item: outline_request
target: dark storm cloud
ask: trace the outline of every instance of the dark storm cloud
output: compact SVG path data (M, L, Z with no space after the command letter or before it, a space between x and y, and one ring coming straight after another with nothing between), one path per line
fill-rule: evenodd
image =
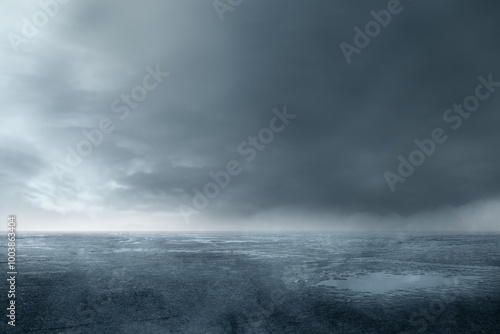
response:
M495 97L484 103L480 111L457 132L450 131L441 118L444 111L473 92L479 75L494 73L498 66L491 56L495 51L491 37L495 30L494 12L499 10L493 3L467 6L449 3L436 5L428 2L417 4L403 3L405 10L359 55L353 55L353 64L347 65L338 47L340 41L352 42L354 25L361 26L370 19L369 10L383 8L384 2L349 11L336 5L300 4L296 2L287 6L259 5L242 7L225 23L230 31L231 52L220 55L227 67L218 68L227 73L205 72L196 81L221 76L224 96L210 95L207 99L218 99L200 103L202 113L185 110L162 113L154 128L158 134L163 124L174 124L186 129L175 134L164 133L168 148L160 157L175 149L167 143L174 142L187 151L203 155L207 165L199 169L197 175L199 190L209 180L208 171L223 169L226 162L239 156L232 151L246 136L258 132L270 117L270 109L278 104L286 104L291 112L299 114L299 118L251 163L252 167L236 177L226 194L215 200L225 204L221 210L259 211L278 207L297 206L311 209L410 214L445 205L459 205L496 194L498 161L494 153L496 140L469 142L451 156L449 152L466 136L496 137L494 128L488 125L494 112ZM427 138L434 127L447 128L450 139L403 184L397 184L397 192L391 193L383 175L386 170L397 171L399 154L408 154L415 148L412 140ZM185 182L182 189L192 195L193 182ZM158 169L158 180L164 181L169 172ZM193 172L186 168L177 170L179 178ZM482 152L467 158L466 150ZM205 61L208 53L199 53L200 61ZM473 53L463 43L473 43ZM457 172L457 162L465 172ZM347 12L357 15L338 17ZM200 96L193 92L192 99ZM482 169L478 165L490 166Z
M179 203L190 204L195 186L200 190L210 181L209 172L223 170L228 160L238 160L244 169L200 215L247 217L266 212L300 212L387 215L414 215L431 210L490 200L498 195L500 160L497 150L500 91L494 94L455 132L442 119L444 111L473 93L480 75L500 81L498 38L500 5L493 1L465 2L400 1L404 9L348 64L338 45L342 42L353 44L355 26L362 28L372 17L369 11L386 9L388 1L360 2L281 1L245 1L220 22L211 2L152 2L147 4L88 1L68 4L45 31L49 37L31 40L18 64L31 64L29 71L10 75L24 93L13 92L15 99L36 105L39 143L33 154L35 162L44 161L45 167L23 170L33 176L28 189L35 189L41 169L47 174L43 181L52 184L39 201L52 208L60 186L69 191L68 198L118 211L131 210L178 214ZM82 138L81 129L95 128L104 116L113 120L116 129L64 180L72 185L61 185L49 166L54 160L63 161L65 144L74 147ZM386 170L397 173L399 154L407 157L416 147L413 140L429 138L434 127L443 128L449 138L403 183L398 183L392 193L383 175ZM171 75L122 121L111 111L110 103L142 82L146 66L157 66ZM250 163L236 150L239 144L269 125L273 108L284 108L297 117Z

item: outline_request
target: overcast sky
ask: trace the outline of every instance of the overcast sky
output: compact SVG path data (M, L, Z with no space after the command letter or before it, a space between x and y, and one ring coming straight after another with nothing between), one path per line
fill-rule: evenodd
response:
M500 61L500 5L499 1L402 0L391 19L369 43L346 56L339 45L343 42L355 49L355 27L365 30L366 23L375 19L369 12L387 9L389 1L353 1L243 0L239 5L215 8L211 0L126 1L76 0L46 8L52 15L43 14L38 1L3 0L0 5L1 86L0 209L2 216L17 214L20 230L266 230L386 230L499 230L500 202L500 86ZM436 127L446 139L401 183L399 155L407 160L417 147L414 141L429 138ZM234 175L214 197L205 199L201 210L193 201L195 187L202 193L211 180L210 172L226 171L229 161ZM68 146L77 153L79 143L87 140L82 130L95 135L92 150L75 168L67 165ZM479 100L478 108L469 114L449 113L447 122L442 115L478 91L482 99L468 98L470 105ZM249 135L265 141L251 145ZM95 134L102 122L107 133ZM138 100L124 102L133 92Z

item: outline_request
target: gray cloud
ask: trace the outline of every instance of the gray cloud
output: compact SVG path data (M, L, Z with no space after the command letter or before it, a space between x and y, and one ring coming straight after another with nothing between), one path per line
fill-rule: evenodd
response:
M210 180L209 172L224 169L227 162L234 159L242 163L243 171L197 216L196 221L230 220L236 229L260 217L289 216L302 217L305 227L314 216L322 227L345 226L334 219L346 219L346 224L359 215L372 220L373 228L396 226L395 220L417 225L414 217L447 218L437 228L466 228L452 219L457 211L494 202L499 195L500 161L498 150L499 92L495 93L455 132L442 119L444 111L474 92L479 74L500 81L499 48L496 36L500 6L497 2L401 1L404 8L348 65L339 47L339 42L353 43L355 25L361 27L371 19L370 11L387 8L387 0L365 3L281 1L246 1L220 21L210 1L196 2L151 1L146 4L129 1L73 1L61 7L59 13L15 54L7 38L2 41L3 129L0 156L5 163L0 170L0 187L16 196L3 196L8 214L12 208L42 215L57 226L68 225L113 228L124 218L123 228L134 228L134 217L150 217L151 224L142 221L143 228L184 227L178 209L179 203L190 204L195 186L200 189ZM397 183L395 193L390 190L383 175L386 170L397 172L399 154L406 157L416 148L413 140L428 138L435 127L442 127L450 138L403 183ZM111 119L116 127L82 163L60 181L51 166L54 161L64 162L66 145L76 148L84 129L96 128L104 117ZM251 163L236 151L239 144L268 125L274 109L286 105L289 112L298 115ZM111 109L111 102L141 83L148 65L172 74L122 121ZM29 17L39 9L38 4L20 6L16 1L6 1L3 6L10 18L0 25L2 36L22 30L22 16Z

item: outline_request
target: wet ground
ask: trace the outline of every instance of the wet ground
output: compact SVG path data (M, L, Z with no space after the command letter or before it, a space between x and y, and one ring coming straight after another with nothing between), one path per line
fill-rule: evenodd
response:
M380 294L399 291L411 290L415 290L423 288L439 287L448 284L459 284L460 280L464 280L468 277L456 276L452 278L454 280L445 278L444 276L432 274L401 274L397 275L382 273L374 273L357 277L339 280L327 280L319 282L317 285L331 286L340 289L352 290L359 292L366 292L374 294ZM474 282L477 278L473 276L469 278Z
M0 332L57 334L97 333L323 333L500 333L500 235L350 234L293 235L181 234L162 235L130 234L79 235L32 234L18 236L16 295L17 327L7 328L7 318L1 323ZM7 307L7 293L0 293L0 305ZM7 291L7 280L3 280L2 291ZM6 268L5 257L1 264Z

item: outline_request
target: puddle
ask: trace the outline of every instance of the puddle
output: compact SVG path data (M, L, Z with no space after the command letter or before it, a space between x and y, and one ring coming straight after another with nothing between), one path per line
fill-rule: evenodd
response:
M383 273L376 273L344 280L327 280L319 282L317 285L322 286L332 286L341 289L348 289L360 292L379 293L383 293L396 290L402 290L433 287L449 283L449 280L440 275L395 275Z

